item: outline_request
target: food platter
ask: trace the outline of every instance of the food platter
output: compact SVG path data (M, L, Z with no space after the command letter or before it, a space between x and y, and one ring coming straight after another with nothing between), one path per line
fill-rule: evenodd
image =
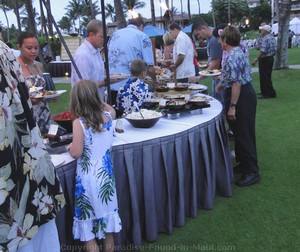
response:
M207 86L200 84L190 84L189 87L190 90L207 90Z
M110 79L126 79L130 77L130 74L117 73L113 73L110 75Z
M44 87L39 87L33 86L29 88L29 93L32 94L36 93L42 90Z
M220 71L216 69L217 70L203 70L199 72L200 75L208 77L213 77L221 75L221 71Z
M43 98L46 99L53 99L58 97L62 94L68 91L66 90L58 90L54 91L47 91L43 93L40 93L33 97L37 99Z

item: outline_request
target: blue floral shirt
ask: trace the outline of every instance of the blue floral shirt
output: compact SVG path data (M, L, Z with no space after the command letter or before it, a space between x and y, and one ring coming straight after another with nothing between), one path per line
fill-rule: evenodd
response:
M223 67L223 71L222 78L221 82L223 87L230 87L234 83L238 83L242 85L244 85L252 82L251 73L251 68L249 62L248 57L245 57L245 53L244 52L241 48L240 46L234 48L229 52L226 60Z
M152 44L150 38L143 32L137 29L136 25L128 25L126 28L120 29L112 34L108 43L109 68L111 73L124 73L130 74L130 68L129 68L131 61L138 58L142 59L146 62L148 66L154 66L154 60L152 48Z
M148 90L148 85L144 83L141 79L135 78L129 78L125 85L121 87L118 93L116 101L117 101L117 106L119 111L129 113L136 110L134 103L136 101L140 109L144 104L144 100L151 97L151 95Z
M261 46L260 51L265 54L265 57L271 56L275 55L276 51L276 47L277 47L276 43L276 39L275 38L272 34L269 34L264 37L263 37L262 41L262 45Z

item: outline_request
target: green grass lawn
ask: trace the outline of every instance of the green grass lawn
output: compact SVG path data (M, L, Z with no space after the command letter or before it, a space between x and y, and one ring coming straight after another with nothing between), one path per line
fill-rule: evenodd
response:
M278 95L278 99L258 100L256 129L257 139L258 158L262 179L259 184L244 188L240 188L233 185L233 198L216 197L214 209L210 210L203 210L199 209L197 218L193 219L187 218L185 226L180 228L175 227L172 235L160 234L157 241L151 243L145 242L141 251L169 251L170 246L176 246L176 251L219 251L256 252L299 251L300 245L300 216L300 195L299 191L300 173L300 116L299 103L300 85L299 80L300 70L278 70L273 72L273 83ZM49 103L52 113L56 113L68 110L68 94L63 94L58 101ZM258 73L253 73L253 82L257 92L259 87ZM57 84L56 89L70 89L70 84ZM299 57L294 56L295 64L299 64ZM294 48L288 51L294 53L300 49Z

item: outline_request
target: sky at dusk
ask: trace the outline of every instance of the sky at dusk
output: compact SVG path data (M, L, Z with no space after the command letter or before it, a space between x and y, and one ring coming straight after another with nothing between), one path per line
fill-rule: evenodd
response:
M51 0L52 15L57 23L66 12L65 8L68 4L70 0ZM146 8L136 10L137 12L142 14L145 18L151 18L150 9L150 0L143 0L146 4ZM211 0L200 0L200 7L201 13L206 13L210 11L211 7ZM164 0L154 0L155 8L155 14L157 17L164 14L164 10L161 10L160 6L160 2L164 3ZM191 14L198 14L198 1L194 0L191 0ZM9 21L9 27L13 24L17 25L16 18L13 12L7 12ZM4 14L2 10L0 10L0 20L5 27L7 24ZM181 9L180 0L173 0L173 4L177 9L179 13ZM40 9L38 0L33 0L33 4L37 11L39 12ZM187 12L187 1L183 0L183 12ZM105 4L109 3L113 5L113 0L104 0ZM98 0L98 6L101 6L100 0ZM106 21L108 23L112 21L108 18ZM101 14L96 18L101 19ZM171 2L169 0L169 5Z

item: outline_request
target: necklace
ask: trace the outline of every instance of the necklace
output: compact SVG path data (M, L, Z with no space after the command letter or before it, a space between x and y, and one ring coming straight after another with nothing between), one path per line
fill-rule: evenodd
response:
M25 63L23 58L22 55L20 57L23 63L27 69L31 76L32 75L41 75L41 74L35 62L33 61L30 63L29 64Z

